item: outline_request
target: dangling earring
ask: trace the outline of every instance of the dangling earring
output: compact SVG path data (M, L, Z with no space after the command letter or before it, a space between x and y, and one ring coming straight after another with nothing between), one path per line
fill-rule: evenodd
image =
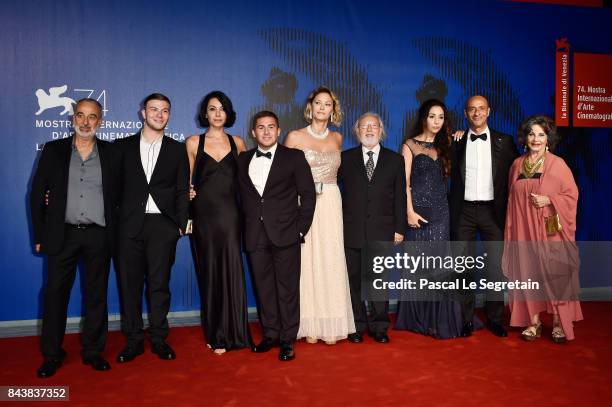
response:
M330 123L334 123L334 114L332 111L330 118Z
M528 151L528 148L526 144L525 144L523 148L523 152L525 155Z
M548 152L549 150L549 148L547 144L545 147L545 151Z

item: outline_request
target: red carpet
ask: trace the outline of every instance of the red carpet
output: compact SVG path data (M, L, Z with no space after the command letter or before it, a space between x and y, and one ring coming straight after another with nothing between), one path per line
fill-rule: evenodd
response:
M113 360L125 342L119 332L110 333L106 355L113 366L110 372L96 372L80 363L78 335L66 335L65 348L69 354L65 364L54 377L44 380L36 378L36 370L41 363L37 337L0 339L0 385L69 385L71 403L89 406L159 405L245 406L278 405L336 406L423 405L507 405L518 403L526 405L612 405L612 303L583 303L586 320L576 323L576 340L563 346L550 342L550 320L540 340L529 344L519 338L519 330L511 330L508 339L498 339L485 330L476 332L471 338L440 341L407 332L390 331L391 344L377 344L368 337L362 345L342 342L334 346L305 344L302 340L296 346L296 361L279 362L277 348L266 354L255 354L247 350L230 352L221 356L215 355L205 347L199 327L172 328L169 341L177 353L177 360L162 361L148 351L131 363L120 365ZM259 340L259 328L254 325L254 336Z

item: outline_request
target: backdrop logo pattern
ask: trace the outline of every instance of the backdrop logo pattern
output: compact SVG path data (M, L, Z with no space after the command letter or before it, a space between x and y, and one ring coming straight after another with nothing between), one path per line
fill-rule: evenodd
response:
M73 114L73 104L77 103L71 98L61 95L67 91L68 87L67 85L61 86L48 88L50 89L48 95L44 90L39 88L35 93L38 100L39 110L34 114L39 115L50 108L63 107L63 109L60 113L60 115Z

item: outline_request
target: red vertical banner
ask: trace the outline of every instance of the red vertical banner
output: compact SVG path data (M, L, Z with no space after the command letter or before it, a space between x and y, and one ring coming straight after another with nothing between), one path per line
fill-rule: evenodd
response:
M612 127L612 55L600 54L575 53L573 56L574 67L573 78L574 87L573 92L573 126L578 127Z
M569 126L569 104L570 100L569 67L569 44L566 38L563 38L556 41L556 67L555 86L556 90L555 95L555 122L557 126Z

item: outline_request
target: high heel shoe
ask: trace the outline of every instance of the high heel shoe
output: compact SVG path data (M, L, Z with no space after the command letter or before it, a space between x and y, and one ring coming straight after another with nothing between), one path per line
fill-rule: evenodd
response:
M562 327L559 325L557 325L553 327L552 334L552 340L554 343L561 344L566 343L567 339Z
M314 337L306 337L305 341L310 344L316 344L318 341L318 339Z
M324 340L325 344L326 344L331 346L336 344L337 342L334 340L326 340L325 342Z
M541 337L542 326L541 322L537 324L533 324L528 326L521 334L522 338L527 341L533 341Z
M225 348L214 348L209 344L207 342L206 347L211 350L217 355L221 355L227 352Z

